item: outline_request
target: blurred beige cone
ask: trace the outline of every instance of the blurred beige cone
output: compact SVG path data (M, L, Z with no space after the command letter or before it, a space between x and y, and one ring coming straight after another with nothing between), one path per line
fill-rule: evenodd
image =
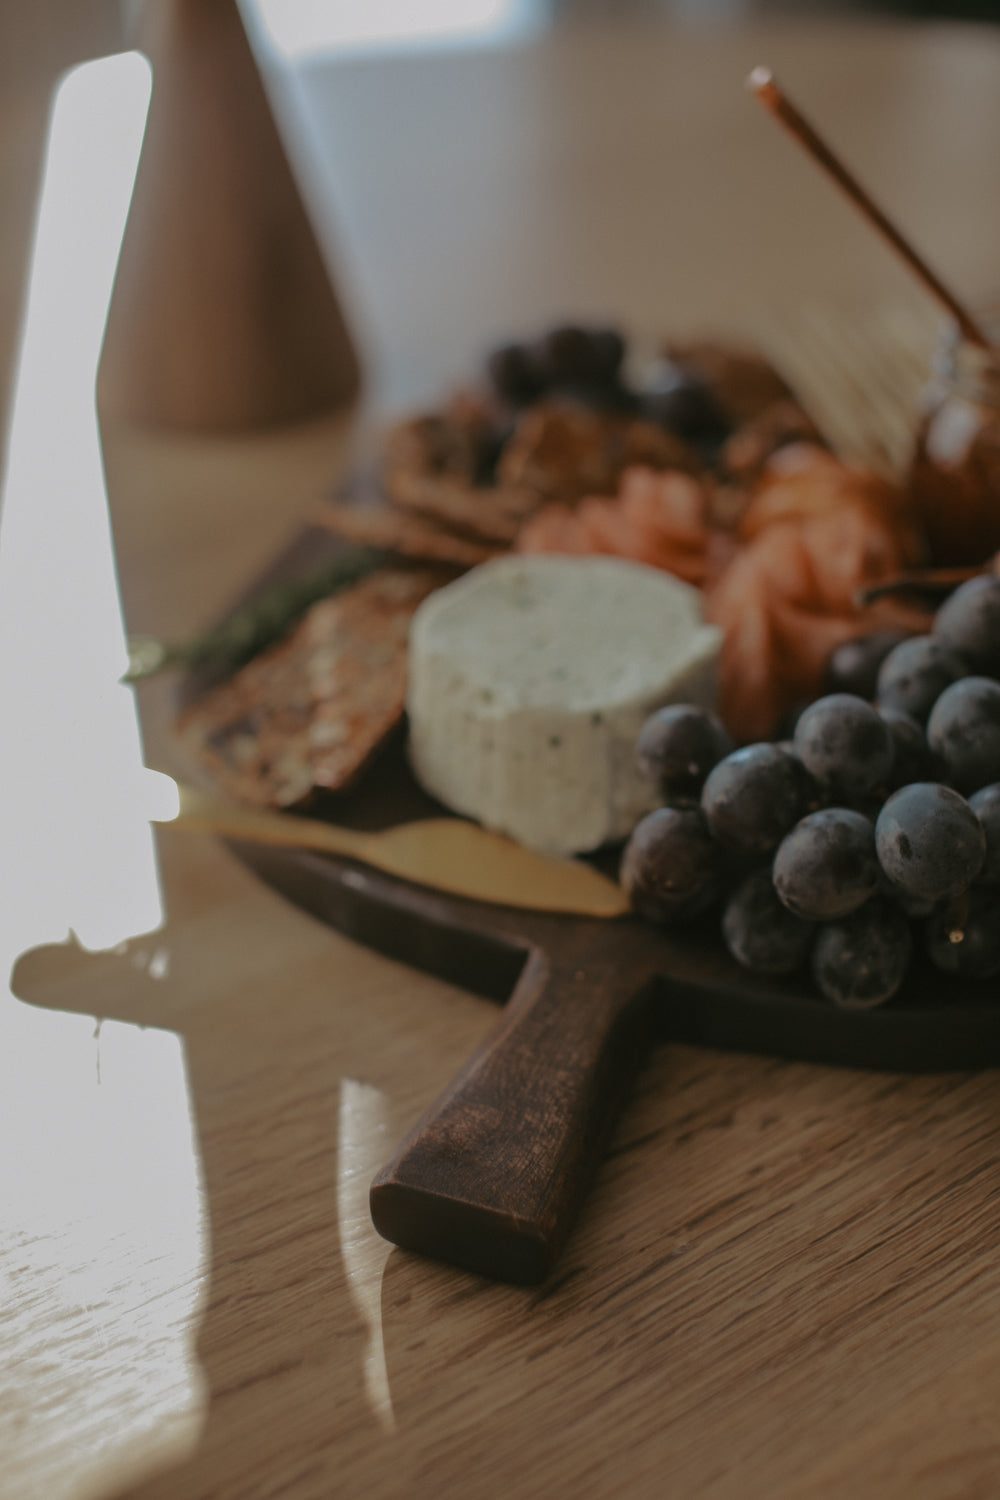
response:
M149 120L111 307L98 384L101 415L149 426L220 434L272 427L342 411L351 404L360 386L360 369L352 337L296 182L235 0L147 0L140 10L135 40L152 62L154 81Z

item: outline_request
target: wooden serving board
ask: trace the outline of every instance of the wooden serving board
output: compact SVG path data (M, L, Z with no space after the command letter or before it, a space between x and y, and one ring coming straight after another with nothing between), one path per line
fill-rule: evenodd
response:
M1000 1009L991 986L955 982L917 962L903 991L889 1005L869 1011L839 1010L811 993L806 977L781 982L749 974L727 956L715 917L678 935L631 918L603 919L534 913L443 895L335 856L232 842L240 859L290 901L367 947L504 1005L495 1029L444 1093L425 1113L371 1186L371 1212L378 1232L398 1245L510 1282L537 1283L547 1276L567 1236L617 1114L650 1047L669 1041L824 1063L898 1071L964 1071L1000 1064ZM399 734L348 795L326 798L309 813L368 830L443 812L413 781ZM309 533L261 581L292 575L334 543L325 534ZM201 685L192 679L184 685L185 700L196 695ZM613 871L617 855L611 850L603 864Z

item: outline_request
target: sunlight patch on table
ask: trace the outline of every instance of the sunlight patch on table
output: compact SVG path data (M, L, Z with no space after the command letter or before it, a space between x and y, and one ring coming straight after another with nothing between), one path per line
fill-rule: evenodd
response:
M367 1328L368 1341L363 1368L365 1392L372 1411L386 1431L394 1428L395 1424L383 1338L381 1304L381 1286L383 1267L392 1247L378 1236L371 1222L369 1207L369 1187L385 1151L389 1127L386 1096L375 1087L345 1077L341 1082L338 1133L337 1189L339 1238L348 1291Z
M163 915L148 804L165 790L144 768L134 695L120 680L127 664L96 414L96 367L151 94L149 64L134 52L86 64L65 76L53 104L10 425L0 513L0 691L5 727L0 794L0 978L30 949L76 934L86 950L113 949L162 927ZM203 1424L206 1398L192 1343L207 1265L206 1218L182 1039L170 1032L24 1005L3 984L0 990L0 1445L5 1493L56 1500L147 1471L191 1449ZM147 973L165 975L170 955L161 940L151 945ZM31 1454L30 1472L17 1473L18 1456Z
M18 1489L8 1456L3 1480L19 1495L45 1494L47 1500L74 1493L87 1470L143 1473L192 1449L202 1427L207 1396L193 1349L208 1260L205 1207L182 1042L174 1033L53 1012L7 1002L0 1011L0 1198L4 1206L0 1249L0 1453L31 1455L31 1468ZM37 1470L38 1454L51 1455L52 1471L42 1476Z

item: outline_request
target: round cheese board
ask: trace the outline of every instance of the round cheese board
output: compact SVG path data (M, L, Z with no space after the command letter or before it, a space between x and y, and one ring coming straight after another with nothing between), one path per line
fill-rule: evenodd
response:
M406 1248L503 1280L537 1284L548 1275L573 1223L618 1112L650 1047L672 1041L842 1066L913 1072L979 1069L1000 1064L1000 1011L993 983L958 982L915 960L902 990L888 1004L869 1010L838 1009L813 992L807 976L776 980L744 971L724 950L716 913L680 930L659 929L631 915L609 919L516 909L430 890L348 858L230 840L237 856L285 898L357 942L502 1005L496 1027L441 1097L428 1108L371 1186L372 1221L385 1238ZM404 728L398 728L348 792L314 797L307 812L353 829L375 830L446 811L419 787L408 765ZM320 528L308 528L234 609L280 580L294 580L343 545ZM182 706L195 704L211 683L194 672L181 685ZM593 861L614 876L621 850L611 846Z

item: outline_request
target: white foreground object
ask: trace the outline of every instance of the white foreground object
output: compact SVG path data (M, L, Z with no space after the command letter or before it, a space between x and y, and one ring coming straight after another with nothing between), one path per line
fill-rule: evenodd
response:
M506 556L479 567L427 598L411 625L408 704L411 761L420 784L446 805L541 852L563 854L581 853L623 836L662 799L636 763L634 742L649 713L672 701L714 706L721 630L703 622L700 593L661 571L610 557Z

